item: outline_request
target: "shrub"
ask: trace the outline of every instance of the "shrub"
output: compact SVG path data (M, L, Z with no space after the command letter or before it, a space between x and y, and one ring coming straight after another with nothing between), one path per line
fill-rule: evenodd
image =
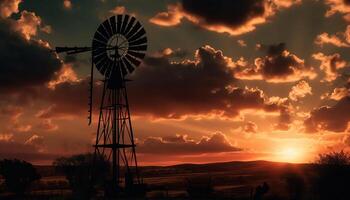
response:
M31 183L41 178L39 174L37 172L33 165L27 162L18 160L17 159L11 160L5 159L0 161L0 174L4 177L5 181L5 184L8 190L20 196L24 195Z
M94 163L94 155L89 153L90 154L84 154L76 155L66 158L65 157L56 159L53 164L58 171L64 173L68 181L73 193L73 197L76 199L86 199L90 198L93 194L94 190L93 191L94 186L102 184L109 172L109 162L104 157L100 156L95 156L95 166Z
M350 193L348 187L350 184L350 154L343 151L339 152L335 152L320 154L316 162L315 169L316 175L314 181L314 190L319 199L323 200L335 199L335 200L350 199Z

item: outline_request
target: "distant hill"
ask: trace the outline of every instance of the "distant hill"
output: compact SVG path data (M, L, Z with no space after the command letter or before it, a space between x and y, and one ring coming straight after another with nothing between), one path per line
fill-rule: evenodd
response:
M221 162L216 163L196 164L192 164L188 163L168 166L140 166L140 170L143 176L164 176L170 174L175 174L198 173L208 173L225 172L229 171L233 174L242 174L263 173L272 172L277 173L282 170L289 168L302 168L312 165L310 164L299 164L276 162L259 160L257 161L243 161ZM52 176L60 176L63 174L60 174L55 171L53 166L35 166L39 172L43 177Z

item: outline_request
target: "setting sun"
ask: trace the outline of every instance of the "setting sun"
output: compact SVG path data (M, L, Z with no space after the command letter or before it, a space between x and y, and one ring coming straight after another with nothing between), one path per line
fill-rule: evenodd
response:
M286 147L281 149L280 149L276 156L276 161L281 162L288 162L297 163L302 162L304 161L303 156L304 156L302 150L295 147Z

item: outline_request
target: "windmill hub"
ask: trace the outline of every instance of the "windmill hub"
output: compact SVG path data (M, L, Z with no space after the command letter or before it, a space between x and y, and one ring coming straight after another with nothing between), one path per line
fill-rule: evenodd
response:
M125 57L128 51L129 45L127 38L126 37L120 34L114 34L109 40L107 44L107 52L108 58L112 60L116 59L118 61Z

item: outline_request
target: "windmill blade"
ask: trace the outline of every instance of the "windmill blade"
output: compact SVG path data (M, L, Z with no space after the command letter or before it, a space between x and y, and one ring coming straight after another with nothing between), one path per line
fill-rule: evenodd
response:
M141 26L140 22L137 22L132 28L129 33L126 34L126 38L129 38L137 32L141 27Z
M102 24L98 27L96 34L95 32L95 38L105 43L107 43L109 38L108 35L107 31L104 28Z
M121 28L122 24L122 19L123 15L117 15L117 33L120 33Z
M147 45L143 45L139 46L133 46L129 47L129 50L134 51L146 51L147 49Z
M118 62L118 66L121 71L123 75L124 76L128 74L126 73L128 73L124 64L122 60L119 60Z
M136 66L139 66L141 62L133 57L129 55L124 56L129 60L127 61L129 61Z
M99 48L95 48L92 53L94 55L92 56L97 56L101 54L104 54L106 52L106 48L105 47L101 47Z
M128 51L128 55L129 53L130 55L139 59L143 59L145 55L145 53L143 53L132 51Z
M125 15L124 18L120 31L120 33L124 33L127 23L128 25L129 19L129 15Z
M129 42L129 46L135 46L142 45L147 43L147 38L145 37L142 38L137 40L135 40L131 42Z
M113 34L112 28L109 22L109 20L107 20L102 23L103 26L106 30L108 35L106 36L109 38L114 35Z
M99 55L93 55L93 62L97 64L98 63L104 59L109 59L107 55L105 54L107 53L103 53Z
M135 69L131 64L126 58L123 58L122 60L124 63L130 74L131 73L132 73Z
M99 62L96 63L96 68L102 73L100 74L104 74L106 71L106 65L108 61L109 63L109 59L106 57L102 58Z
M124 32L123 32L120 34L126 35L130 30L133 26L135 21L136 21L136 18L135 17L131 17L130 21L127 26Z
M116 21L115 16L113 16L109 18L109 23L110 23L113 35L119 32L117 32Z
M94 37L92 45L94 49L95 48L100 48L101 47L106 48L106 43L100 41L95 39Z
M135 35L130 38L127 39L130 41L130 42L136 40L140 38L147 33L145 31L142 27Z
M101 34L101 33L97 31L94 36L94 40L100 41L101 43L105 44L108 42L108 38L107 40L106 37Z

